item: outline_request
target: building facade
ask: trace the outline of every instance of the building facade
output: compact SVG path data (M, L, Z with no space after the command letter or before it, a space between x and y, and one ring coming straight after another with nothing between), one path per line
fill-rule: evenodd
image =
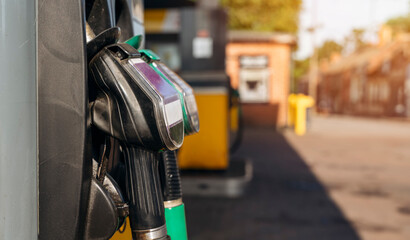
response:
M288 34L268 33L240 31L232 31L228 33L228 43L226 49L226 71L230 78L232 87L239 90L242 104L242 108L245 124L249 125L264 126L273 126L279 128L286 126L287 118L287 99L289 95L291 74L292 48L295 44L296 40L294 36Z
M356 52L333 63L321 70L321 81L318 87L318 110L322 112L356 115L384 117L410 117L410 43L409 38L403 38L376 46L369 47L359 52Z

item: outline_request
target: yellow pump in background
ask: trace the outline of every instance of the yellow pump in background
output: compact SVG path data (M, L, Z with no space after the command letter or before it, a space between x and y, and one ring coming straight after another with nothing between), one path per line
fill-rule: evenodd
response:
M127 216L125 226L124 225L118 230L116 232L110 239L113 240L132 240L132 234L130 226L129 218ZM122 229L124 228L125 227L124 231L119 231Z
M306 125L307 117L306 112L307 108L313 107L314 105L314 100L312 97L304 95L305 94L290 94L288 98L288 125L290 126L294 126L294 131L297 135L301 136L305 134L306 132Z
M200 129L199 133L185 138L184 143L178 154L179 164L181 169L221 170L227 169L229 163L229 101L228 90L226 87L216 86L218 87L194 88L197 103L200 122Z

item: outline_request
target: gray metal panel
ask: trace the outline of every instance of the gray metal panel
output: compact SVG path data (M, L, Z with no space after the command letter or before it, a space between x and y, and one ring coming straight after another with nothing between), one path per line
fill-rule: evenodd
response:
M0 134L0 240L19 239L37 239L37 163L36 140L36 23L36 5L34 0L0 0Z
M220 9L206 9L184 8L181 11L181 28L182 30L180 36L180 48L182 61L181 70L184 71L225 71L225 58L226 36L226 28L227 16L225 11ZM194 45L193 42L198 35L202 31L208 32L210 38L212 38L212 56L208 58L195 58L193 54Z
M88 113L87 67L85 45L85 30L83 0L58 0L52 1L38 0L38 113L39 179L39 240L58 239L71 240L84 239L85 220L92 172L92 165L89 146Z

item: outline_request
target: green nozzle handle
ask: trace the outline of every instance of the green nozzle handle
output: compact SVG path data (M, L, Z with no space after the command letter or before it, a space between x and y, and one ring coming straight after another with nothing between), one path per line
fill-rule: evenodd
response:
M162 153L162 158L159 164L161 182L163 194L165 209L165 217L167 228L168 234L171 238L171 240L187 240L187 232L185 216L185 212L184 205L182 201L182 194L181 185L180 172L177 161L177 156L175 151L166 151Z
M165 209L165 216L167 228L168 235L171 237L171 240L188 240L187 233L184 203L180 205L174 207L166 208Z

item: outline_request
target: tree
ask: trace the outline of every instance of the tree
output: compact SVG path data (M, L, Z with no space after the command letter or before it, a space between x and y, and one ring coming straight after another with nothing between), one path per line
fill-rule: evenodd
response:
M294 79L298 80L299 79L305 75L308 72L309 68L310 59L309 57L301 60L294 60L294 64L293 73Z
M343 50L343 46L340 44L332 40L327 40L317 49L318 59L319 63L322 60L326 59L330 60L332 54L337 53L341 53ZM300 79L308 73L310 67L310 63L311 57L307 57L307 58L300 60L294 60L293 77L294 75L295 82L294 86L295 88ZM291 89L294 91L297 89Z
M342 45L332 40L326 40L317 50L318 58L319 62L324 59L330 59L333 53L341 53L343 49ZM310 56L306 58L301 60L295 60L294 63L294 75L295 79L298 79L307 73L309 69L310 60Z
M270 1L262 0L221 0L222 5L228 8L229 18L229 28L236 30L273 31L291 33L296 33L298 29L299 16L302 0L268 0Z
M343 51L343 46L336 42L332 40L328 40L324 42L321 47L317 50L318 56L319 61L323 59L330 59L331 55L335 53L341 53L342 49Z
M387 26L391 27L393 34L396 34L402 32L410 32L410 14L406 15L389 19L386 23Z
M364 29L356 28L351 31L351 32L346 38L345 36L344 44L343 48L349 52L352 52L359 51L365 48L368 44L364 39L365 30Z

